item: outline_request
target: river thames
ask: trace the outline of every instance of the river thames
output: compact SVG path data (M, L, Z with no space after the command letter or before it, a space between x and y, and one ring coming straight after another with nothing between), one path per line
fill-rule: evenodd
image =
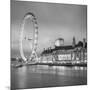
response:
M87 67L81 67L75 66L71 67L63 66L56 66L40 65L34 65L30 66L25 66L17 68L13 68L12 66L11 71L11 88L12 90L19 89L35 88L49 87L64 86L82 85L86 85L87 83Z

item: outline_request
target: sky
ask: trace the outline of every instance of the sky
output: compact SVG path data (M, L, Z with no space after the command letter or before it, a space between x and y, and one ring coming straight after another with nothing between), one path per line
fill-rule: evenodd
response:
M37 52L40 53L42 52L43 48L47 48L51 46L53 47L54 45L55 40L58 38L63 38L64 40L64 45L71 45L73 37L75 37L76 41L77 44L79 42L77 41L82 41L84 37L85 38L86 38L87 30L87 6L85 5L73 5L69 4L51 3L34 2L28 1L14 1L12 0L11 3L11 57L13 57L20 56L19 49L19 41L20 31L21 27L20 27L22 20L24 16L27 12L33 12L37 18L38 26L39 27L38 30L39 33L38 38L38 45ZM25 31L27 34L30 30L31 33L33 29L31 25L32 23L27 20L27 23L25 25ZM28 46L23 45L24 49L25 53L26 52L28 56L29 54L29 45L27 41L24 42L26 42Z

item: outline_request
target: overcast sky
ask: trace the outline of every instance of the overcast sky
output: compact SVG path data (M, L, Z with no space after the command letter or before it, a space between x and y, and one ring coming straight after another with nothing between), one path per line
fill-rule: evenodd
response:
M11 52L12 50L11 54L12 58L14 56L20 56L19 51L19 40L20 26L22 19L27 12L33 12L37 18L37 20L39 28L39 34L38 38L39 38L38 48L38 52L43 50L44 46L46 48L50 46L53 46L53 41L54 43L55 39L62 37L60 38L64 38L64 41L65 45L71 45L72 43L72 39L74 35L76 39L77 44L80 39L82 41L83 38L86 38L86 33L87 25L86 20L87 16L86 11L87 13L87 7L84 5L69 5L63 4L49 3L33 2L27 1L29 2L21 1L12 1L11 4ZM27 33L28 31L33 29L27 26L29 25L28 23L26 28L25 29Z

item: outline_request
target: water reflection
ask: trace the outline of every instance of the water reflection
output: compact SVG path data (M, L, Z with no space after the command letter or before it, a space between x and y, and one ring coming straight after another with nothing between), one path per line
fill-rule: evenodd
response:
M73 66L73 70L87 70L87 67L79 67L75 66L74 68Z
M11 86L15 88L26 88L41 87L54 86L58 86L73 85L78 85L87 84L87 67L76 67L78 66L73 67L57 66L51 66L37 65L35 66L24 66L20 68L15 69L17 68L15 68L11 69L12 75L11 73L12 81Z

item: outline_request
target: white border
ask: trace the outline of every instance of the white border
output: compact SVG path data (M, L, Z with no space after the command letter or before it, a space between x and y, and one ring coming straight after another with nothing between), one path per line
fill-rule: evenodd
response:
M10 86L10 0L0 0L0 32L1 30L0 35L0 90L8 90L10 89L6 88ZM89 52L90 54L89 50L90 50L89 48L90 44L89 40L90 42L89 36L90 38L89 32L90 34L90 24L89 26L90 22L90 17L89 19L90 15L90 12L89 14L90 10L90 0L23 0L26 1L32 1L47 2L61 3L74 4L81 4L85 5L84 4L88 5L88 63L89 61L88 66L88 85L86 86L75 86L61 87L47 88L43 88L39 89L39 88L36 90L54 90L58 89L56 90L62 89L60 90L64 89L62 90L68 90L66 89L72 90L72 89L74 90L76 89L81 90L79 89L86 90L90 90L89 82L90 78L90 72L89 68L90 70L90 65L89 65L90 63L89 58L90 60L89 55L90 57ZM28 88L27 90L29 90Z
M1 30L0 35L0 90L8 90L8 88L10 85L10 4L9 0L3 0L1 1L0 2L0 32Z
M88 0L16 0L19 1L32 1L45 2L57 3L61 3L74 4L87 4L88 2Z

